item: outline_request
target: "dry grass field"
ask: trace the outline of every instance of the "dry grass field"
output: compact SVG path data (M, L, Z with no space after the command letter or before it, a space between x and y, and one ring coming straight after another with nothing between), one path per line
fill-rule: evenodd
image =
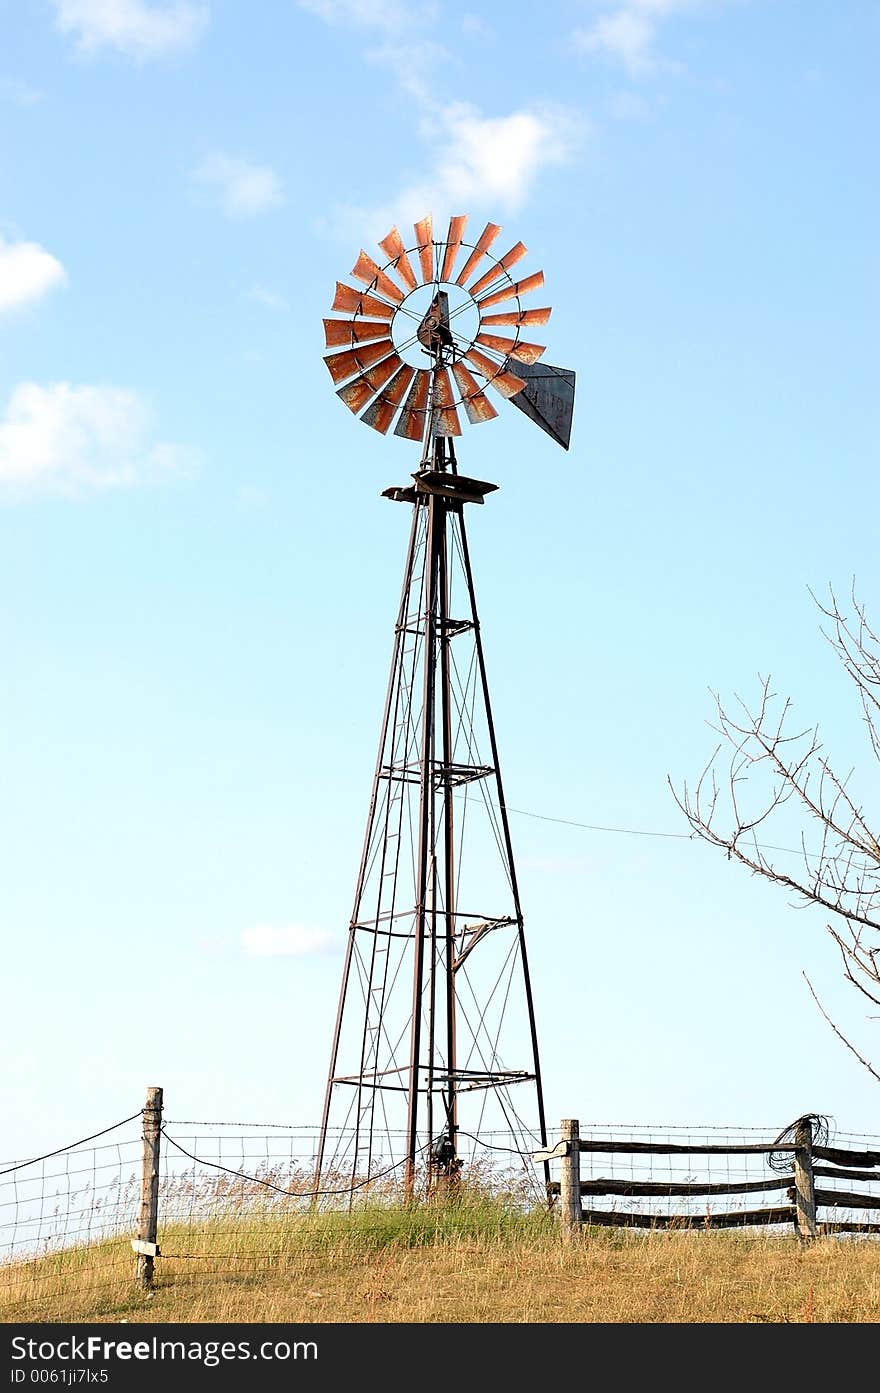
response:
M512 1213L501 1204L460 1202L447 1208L365 1208L352 1214L302 1215L164 1229L152 1292L144 1293L134 1282L134 1258L127 1237L0 1267L0 1318L3 1322L308 1323L858 1323L880 1321L880 1248L876 1239L843 1240L825 1237L804 1246L793 1235L703 1231L641 1232L610 1229L585 1230L571 1246L562 1245L554 1215Z

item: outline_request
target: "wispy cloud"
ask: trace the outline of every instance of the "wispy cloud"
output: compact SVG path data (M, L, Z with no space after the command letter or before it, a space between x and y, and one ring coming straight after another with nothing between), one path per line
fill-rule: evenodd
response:
M193 457L181 448L154 439L150 412L141 397L132 390L102 385L74 385L65 381L44 385L26 381L15 388L0 422L0 497L13 500L43 493L73 495L134 484L192 467Z
M115 49L139 60L155 59L176 50L188 48L198 41L208 25L209 13L206 5L183 0L161 4L149 3L145 0L53 0L59 31L73 38L78 49L85 53L93 53L105 48Z
M389 34L399 34L420 28L434 20L438 12L437 3L414 4L412 0L298 0L300 8L317 16L326 22L338 26L355 26L383 32Z
M40 299L52 289L66 283L66 273L60 261L35 242L6 242L0 236L0 314Z
M251 956L275 957L284 956L299 957L329 952L339 945L336 936L324 930L309 928L294 924L282 927L256 926L244 930L241 935L241 941L246 953Z
M446 49L431 36L430 27L441 11L433 5L418 6L379 0L298 0L302 8L337 26L343 22L372 33L378 42L365 50L368 61L390 71L398 87L416 100L419 117L415 130L428 154L421 161L426 172L410 180L378 207L346 206L335 220L335 227L346 236L357 228L362 235L366 226L385 231L390 224L418 218L445 205L457 213L462 205L515 212L528 199L542 170L571 161L589 126L581 112L548 104L530 103L500 115L489 115L469 101L437 100L437 71L452 72ZM464 16L474 30L474 16Z
M5 77L0 77L0 99L21 107L34 106L43 100L43 93L21 79Z
M248 297L255 302L273 310L282 310L288 308L287 301L281 295L261 284L257 283L251 287L248 293Z
M213 190L223 211L231 218L246 218L259 214L284 202L281 183L275 171L267 165L258 165L218 152L207 157L194 172L195 180Z
M700 0L622 0L614 5L606 5L601 13L590 26L576 30L573 36L574 47L582 53L599 55L621 65L635 78L653 71L659 66L672 66L658 57L655 46L659 27L663 19L694 6Z
M408 184L382 206L368 208L346 206L341 223L347 231L374 229L377 236L393 224L411 222L427 213L487 207L494 211L515 212L525 204L542 170L569 162L588 128L585 120L568 109L549 107L517 110L504 117L487 117L471 104L455 103L426 121L425 140L432 154L429 174Z

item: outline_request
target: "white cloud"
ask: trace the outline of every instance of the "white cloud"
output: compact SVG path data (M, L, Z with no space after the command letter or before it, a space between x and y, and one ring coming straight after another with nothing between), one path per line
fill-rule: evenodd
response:
M135 484L141 480L179 471L187 462L184 450L152 439L150 413L138 394L128 389L57 382L46 386L26 381L15 388L0 422L0 489L4 496L16 498L42 492L69 495Z
M307 928L299 925L290 925L285 927L257 926L244 930L241 935L242 945L248 955L269 957L288 956L298 957L322 953L337 946L336 937L327 931Z
M66 273L60 261L35 242L7 243L0 236L0 314L41 298L52 289L65 283Z
M194 179L215 189L222 209L228 216L237 218L253 216L283 202L282 187L277 175L269 166L256 165L217 152L209 157L195 170Z
M654 51L659 23L663 18L691 7L700 0L623 0L619 4L600 15L589 28L577 30L573 37L575 48L584 53L599 54L622 64L632 76L640 76L653 70L661 64Z
M340 235L362 234L365 226L386 230L391 224L419 218L445 204L457 213L462 205L514 211L525 203L542 169L570 161L588 125L580 113L548 105L532 104L499 116L486 115L474 104L461 101L437 102L437 72L444 72L447 81L455 66L447 50L428 35L427 30L444 12L436 4L415 5L403 0L298 0L301 7L331 24L372 31L381 42L366 51L367 60L390 70L399 88L415 99L419 118L417 130L428 150L424 174L406 184L380 207L369 209L350 205L339 209L333 226ZM476 15L466 14L461 22L472 36L486 28Z
M380 207L369 209L350 207L343 210L339 226L347 233L363 236L367 227L382 236L390 225L411 222L431 211L439 216L442 207L454 213L482 208L494 211L516 211L525 203L540 173L547 167L566 163L573 157L587 126L580 114L558 107L525 109L500 117L486 117L472 104L456 103L433 114L425 123L425 135L432 149L428 175L405 186L395 197Z
M108 46L139 59L157 58L166 53L191 46L200 38L208 23L208 10L206 5L183 0L158 5L144 0L54 0L58 26L62 33L72 36L80 50L91 53Z

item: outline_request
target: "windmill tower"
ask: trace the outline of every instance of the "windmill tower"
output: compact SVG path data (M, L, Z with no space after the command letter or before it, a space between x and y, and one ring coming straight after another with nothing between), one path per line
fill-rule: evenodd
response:
M410 526L377 759L354 898L329 1065L316 1169L316 1191L349 1183L351 1195L373 1177L402 1171L409 1196L454 1185L465 1163L500 1152L535 1186L531 1152L547 1145L537 1029L520 899L464 519L472 505L482 505L497 485L460 473L454 443L461 433L460 407L470 424L486 423L498 414L484 387L513 404L567 450L573 412L575 373L539 363L544 347L521 338L522 330L548 322L551 310L525 308L523 298L543 284L542 271L515 281L509 272L527 253L521 242L496 259L491 250L502 228L489 222L475 243L465 240L466 216L451 217L445 241L435 240L429 215L414 225L415 243L407 247L396 227L381 241L381 263L362 250L351 273L363 289L338 282L332 308L340 317L325 318L326 364L342 401L368 425L421 447L411 484L384 489L383 497L409 505Z

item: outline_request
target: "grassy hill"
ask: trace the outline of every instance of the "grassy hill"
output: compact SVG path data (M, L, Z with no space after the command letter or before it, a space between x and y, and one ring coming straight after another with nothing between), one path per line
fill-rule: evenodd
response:
M609 1229L587 1230L569 1247L562 1246L555 1218L544 1212L522 1214L493 1201L463 1201L444 1207L367 1207L350 1214L313 1214L168 1228L161 1232L154 1287L146 1294L134 1283L134 1259L127 1236L0 1267L0 1319L4 1322L451 1322L478 1323L617 1322L621 1323L872 1322L880 1320L880 1267L877 1241L823 1238L804 1246L793 1235L703 1231L639 1232Z

